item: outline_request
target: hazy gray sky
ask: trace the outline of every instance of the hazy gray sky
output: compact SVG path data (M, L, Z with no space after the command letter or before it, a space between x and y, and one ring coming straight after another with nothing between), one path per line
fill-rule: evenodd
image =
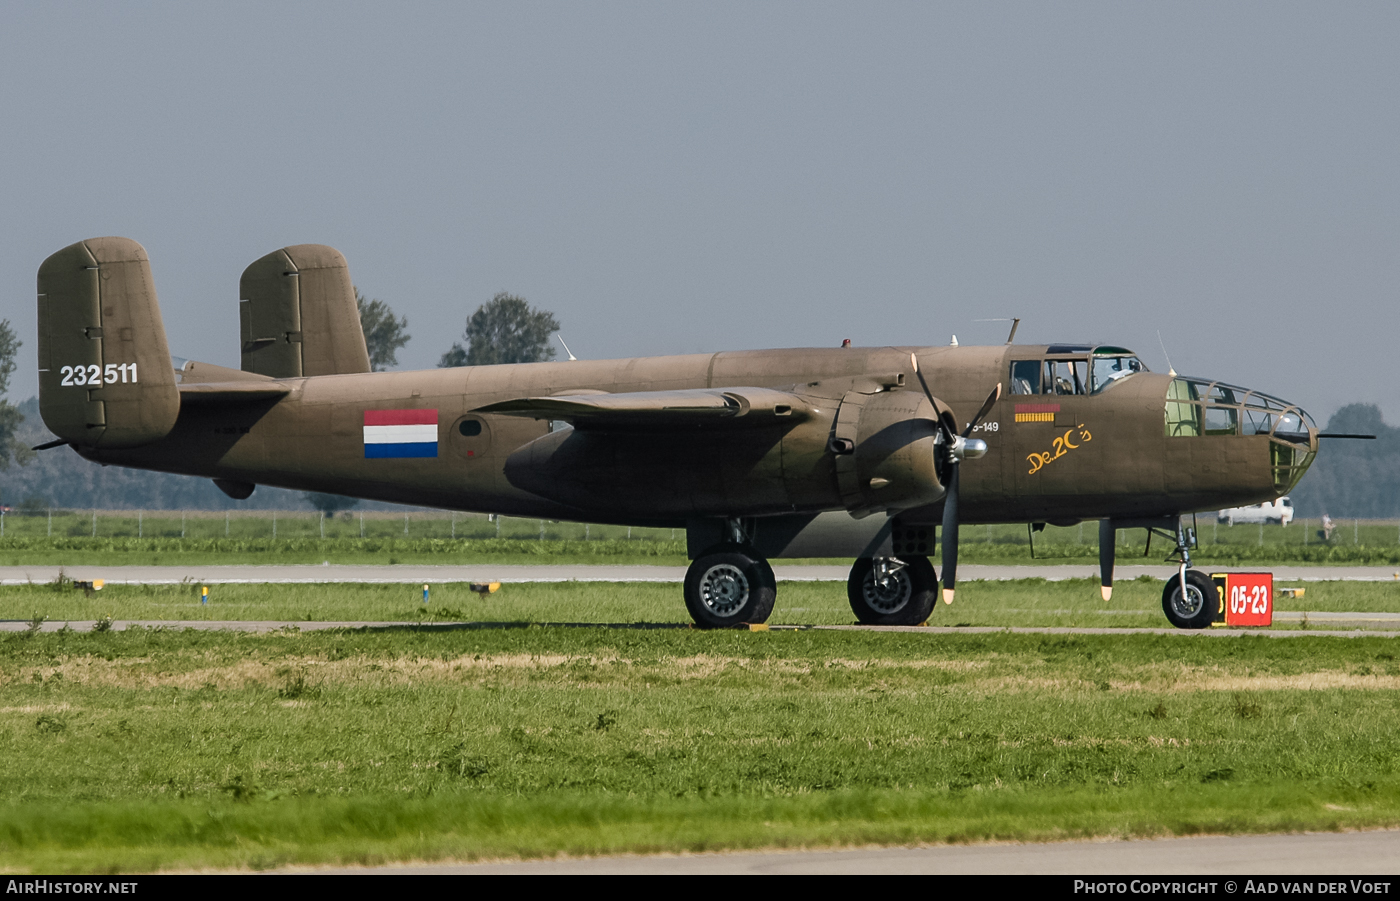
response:
M174 354L238 366L237 278L251 260L288 243L331 243L347 256L355 283L408 317L413 340L399 356L406 368L429 368L460 333L468 313L503 289L556 313L576 355L593 358L750 348L840 344L1001 343L1006 325L973 319L1022 316L1020 339L1122 342L1164 371L1158 329L1177 369L1271 390L1324 417L1343 402L1375 402L1400 422L1395 331L1400 261L1400 5L1393 3L396 3L43 3L8 3L0 36L0 273L4 311L26 342L12 393L20 399L36 391L34 272L48 253L82 238L119 233L148 248Z

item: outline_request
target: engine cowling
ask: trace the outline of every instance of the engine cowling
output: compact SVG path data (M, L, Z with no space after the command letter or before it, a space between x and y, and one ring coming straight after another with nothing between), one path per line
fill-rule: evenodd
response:
M932 405L921 395L908 391L865 394L853 391L846 394L837 413L832 442L838 451L851 446L851 452L836 455L836 480L841 502L853 516L861 516L935 503L943 497L944 488L937 471L938 430Z

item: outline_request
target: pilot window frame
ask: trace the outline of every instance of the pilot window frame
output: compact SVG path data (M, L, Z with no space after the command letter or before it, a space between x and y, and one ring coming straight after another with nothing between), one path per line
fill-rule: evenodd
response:
M1070 355L1049 355L1036 358L1010 360L1010 373L1011 394L1019 396L1063 397L1088 395L1090 362L1086 354Z
M1042 394L1063 397L1088 395L1089 360L1084 354L1072 356L1046 356L1042 379Z
M1146 367L1136 355L1122 348L1099 348L1090 355L1089 362L1090 377L1089 391L1090 395L1098 395L1108 388L1127 378L1140 372L1148 371ZM1099 373L1103 370L1113 373L1104 377L1101 384ZM1117 367L1111 369L1107 367L1116 363ZM1100 362L1105 363L1104 367L1100 367Z
M1032 359L1011 360L1010 365L1010 376L1011 394L1024 396L1039 395L1041 386L1041 377L1043 369L1043 358L1037 357Z
M1204 431L1204 420L1203 407L1199 401L1204 392L1200 391L1200 383L1182 378L1175 378L1168 384L1164 411L1165 431L1166 437L1200 437Z

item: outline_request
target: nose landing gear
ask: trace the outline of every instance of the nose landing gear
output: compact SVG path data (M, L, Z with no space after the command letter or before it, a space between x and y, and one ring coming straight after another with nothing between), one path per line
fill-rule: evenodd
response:
M1178 518L1176 530L1176 547L1174 553L1179 567L1177 575L1167 581L1163 594L1163 608L1166 616L1173 626L1182 629L1205 629L1214 621L1219 610L1219 595L1214 583L1208 576L1191 568L1190 552L1191 536Z
M1182 629L1205 629L1216 619L1219 611L1219 593L1213 581L1206 575L1192 568L1190 548L1194 540L1193 530L1186 529L1179 517L1166 519L1130 520L1103 520L1100 524L1100 557L1102 598L1107 601L1111 598L1117 528L1142 527L1147 528L1149 540L1154 533L1175 539L1175 550L1167 560L1178 563L1178 573L1166 582L1162 599L1164 613L1173 626Z
M1163 593L1163 609L1169 621L1176 627L1182 629L1203 629L1209 627L1217 615L1219 603L1218 592L1212 580L1198 570L1192 569L1185 572L1185 591L1182 590L1183 579L1181 575L1173 576L1167 583Z

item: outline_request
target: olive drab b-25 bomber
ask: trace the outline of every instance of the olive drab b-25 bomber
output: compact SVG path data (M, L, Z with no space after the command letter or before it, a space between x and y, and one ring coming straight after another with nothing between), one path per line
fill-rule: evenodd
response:
M240 281L241 367L233 369L170 357L146 251L132 240L108 237L79 242L50 256L38 270L40 405L43 419L60 443L99 463L208 477L234 498L245 498L260 484L447 509L588 522L685 528L690 558L683 598L696 623L710 628L766 621L777 588L770 558L854 557L847 589L851 606L863 624L920 624L929 618L941 590L930 557L941 538L943 600L953 599L960 523L1070 524L1099 520L1103 598L1111 594L1115 529L1147 527L1174 540L1179 571L1166 585L1163 610L1174 625L1199 629L1214 620L1220 600L1210 579L1190 567L1191 536L1182 514L1260 503L1290 492L1317 452L1318 430L1302 409L1272 396L1220 382L1152 373L1127 349L1088 344L789 349L371 373L345 259L332 248L313 244L283 248L250 264Z

